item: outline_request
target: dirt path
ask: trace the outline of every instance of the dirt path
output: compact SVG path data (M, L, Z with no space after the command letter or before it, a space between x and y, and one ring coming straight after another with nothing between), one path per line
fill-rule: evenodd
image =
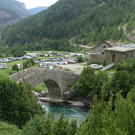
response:
M87 63L83 63L79 64L74 64L60 65L56 65L63 68L61 69L70 69L72 71L77 74L81 74L82 69L83 71L84 65Z

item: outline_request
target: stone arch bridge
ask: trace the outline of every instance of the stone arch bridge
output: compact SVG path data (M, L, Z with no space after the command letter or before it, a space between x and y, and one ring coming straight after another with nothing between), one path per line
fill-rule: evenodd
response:
M78 80L79 76L79 75L69 71L58 70L54 69L48 69L34 68L30 68L23 71L17 73L10 76L11 77L17 82L19 82L23 80L23 77L26 81L26 83L31 83L31 84L33 88L42 82L44 82L46 85L48 89L49 95L50 98L57 99L63 99L63 93L68 91L69 90L69 86L71 86Z

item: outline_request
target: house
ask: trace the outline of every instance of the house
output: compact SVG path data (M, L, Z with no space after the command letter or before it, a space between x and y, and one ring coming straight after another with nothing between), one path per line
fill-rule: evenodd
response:
M131 59L134 57L135 57L135 45L134 47L130 47L122 45L122 46L117 47L107 48L104 50L105 54L105 58L107 63L116 63L116 64L122 60Z
M118 45L114 42L109 41L105 41L99 44L93 48L92 49L92 53L100 53L104 55L104 49L107 48L116 47Z

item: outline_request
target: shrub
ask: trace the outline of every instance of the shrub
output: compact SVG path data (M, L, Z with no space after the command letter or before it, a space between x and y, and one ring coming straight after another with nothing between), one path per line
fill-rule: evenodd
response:
M78 62L83 62L84 60L82 56L78 56L77 58Z
M12 66L12 70L19 71L19 69L17 65L18 64L16 64Z
M36 63L34 61L32 57L31 59L29 59L24 62L23 63L23 69L24 69L28 68Z
M107 64L106 63L106 59L103 59L102 66L106 66Z
M37 115L32 119L26 123L27 124L23 127L22 134L23 135L50 135L52 130L53 122L54 119L53 114L52 116L49 112L47 115L48 116L42 115L41 116Z
M116 71L127 70L128 69L128 65L127 61L121 61L117 64L116 69Z
M1 75L0 78L0 108L1 112L0 119L4 120L5 121L9 121L7 122L12 123L21 126L25 124L28 120L36 114L41 114L45 113L42 108L40 104L37 103L38 101L37 97L33 94L30 84L22 83L23 82L17 83L9 78L5 78L7 77Z
M81 91L80 85L78 81L70 88L70 90L71 92L80 93Z

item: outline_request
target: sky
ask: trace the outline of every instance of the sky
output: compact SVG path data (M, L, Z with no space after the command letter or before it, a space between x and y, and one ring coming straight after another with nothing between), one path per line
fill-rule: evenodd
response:
M41 6L50 6L57 2L59 0L16 0L22 2L26 5L27 10L28 9L29 9Z

